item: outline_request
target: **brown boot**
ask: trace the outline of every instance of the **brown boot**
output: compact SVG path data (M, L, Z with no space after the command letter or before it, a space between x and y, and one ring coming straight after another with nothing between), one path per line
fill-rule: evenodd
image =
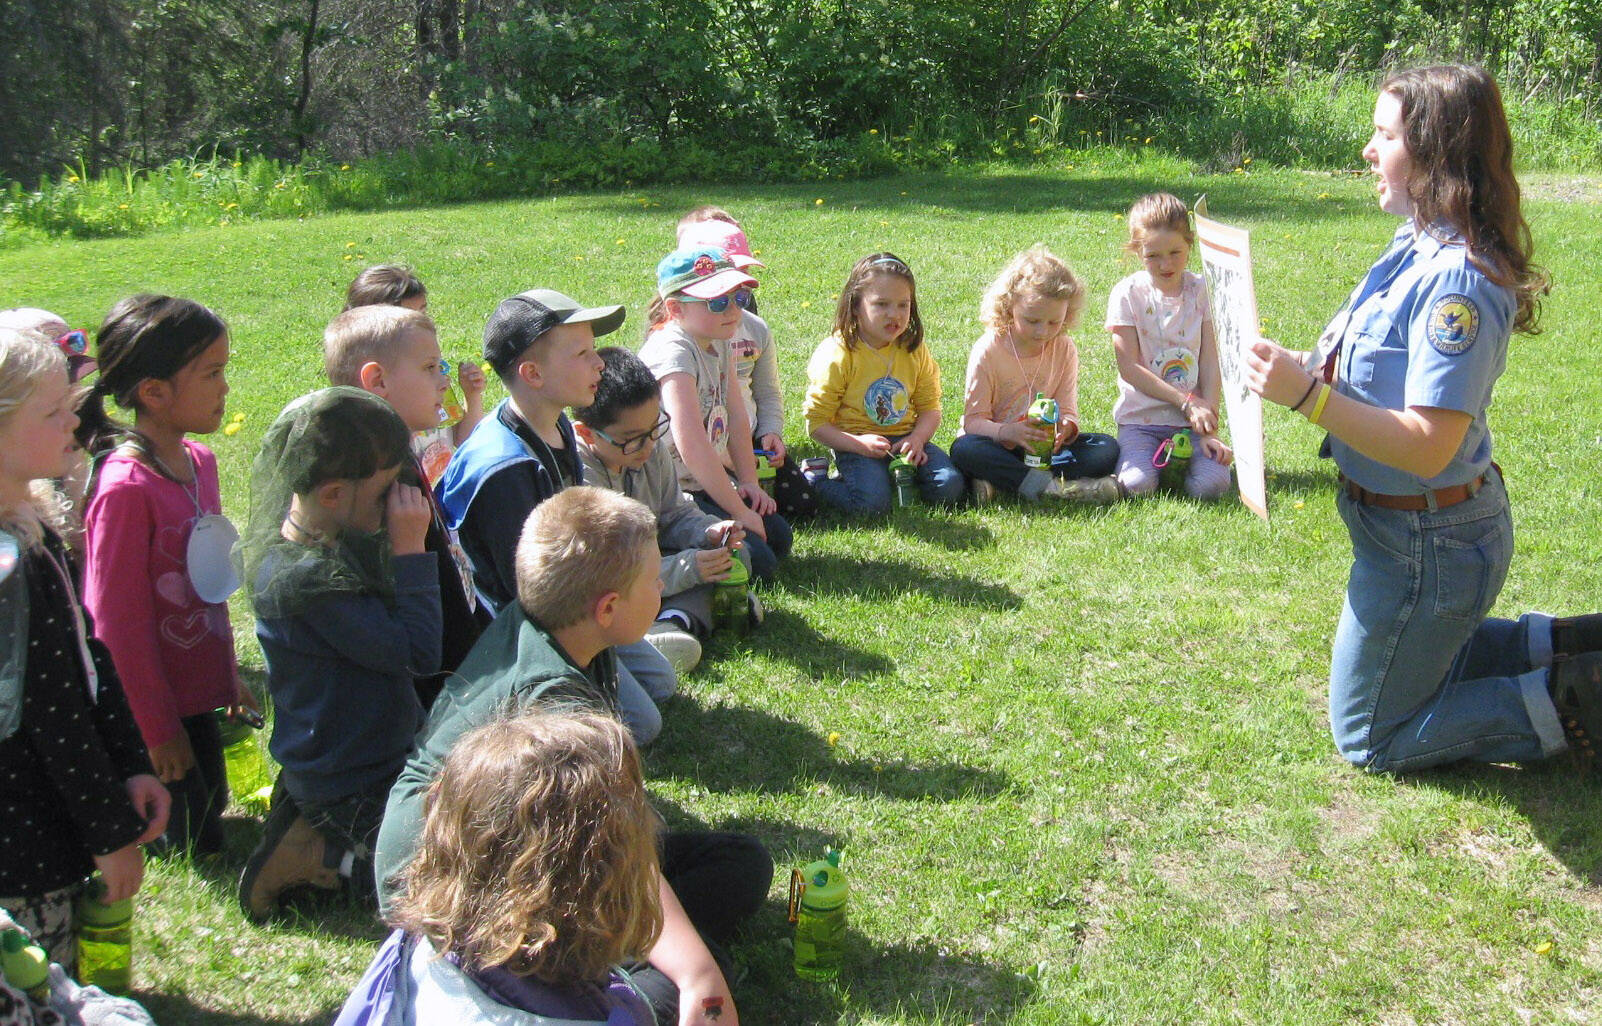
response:
M294 813L293 817L269 815L262 841L246 863L239 882L239 902L247 917L256 922L263 922L276 908L280 894L289 888L305 885L326 889L337 889L340 883L337 871L324 865L326 841L304 816Z

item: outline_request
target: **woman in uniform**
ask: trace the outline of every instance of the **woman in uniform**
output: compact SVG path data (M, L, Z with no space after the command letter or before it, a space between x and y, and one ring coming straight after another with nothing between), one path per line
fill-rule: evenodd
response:
M1331 661L1330 725L1340 753L1356 766L1395 773L1461 760L1520 761L1547 758L1573 747L1590 756L1602 716L1602 615L1561 619L1530 612L1515 620L1485 619L1505 579L1513 545L1507 493L1493 455L1485 416L1514 332L1534 333L1546 275L1530 263L1531 242L1512 168L1512 142L1497 85L1482 68L1437 66L1402 71L1385 81L1376 100L1373 135L1362 153L1375 176L1379 207L1405 221L1328 329L1315 354L1294 354L1267 340L1254 345L1247 357L1248 383L1257 394L1301 413L1330 434L1329 447L1339 469L1338 508L1352 539L1353 561Z

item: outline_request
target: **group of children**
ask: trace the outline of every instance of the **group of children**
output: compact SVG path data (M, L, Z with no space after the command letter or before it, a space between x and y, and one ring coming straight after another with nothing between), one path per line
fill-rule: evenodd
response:
M983 335L969 355L963 421L949 457L933 442L941 423L940 373L925 343L912 268L888 251L857 260L840 294L832 334L812 354L803 410L810 438L833 451L833 473L788 451L773 335L756 311L757 261L740 226L721 210L701 207L681 221L677 248L662 260L641 350L594 346L624 322L622 306L587 307L551 289L533 289L501 302L484 327L483 356L507 397L486 412L484 371L464 363L457 423L445 428L449 378L421 281L400 267L373 268L359 276L322 340L328 386L292 402L268 429L252 468L250 516L241 537L222 516L216 457L192 436L217 431L225 417L229 331L217 314L190 300L140 294L116 305L93 340L40 310L10 311L0 323L0 583L0 808L15 850L48 856L0 860L0 905L71 968L71 904L96 869L115 898L139 887L142 843L205 854L220 850L227 793L220 723L260 715L238 674L226 599L243 586L256 620L274 714L270 753L281 768L262 835L240 878L240 905L259 921L299 886L375 894L396 929L341 1021L388 1022L474 1000L545 1016L647 1023L643 1005L711 1020L733 1007L720 946L768 894L773 863L757 838L730 833L657 833L634 752L662 729L659 710L713 628L712 589L738 568L769 582L792 546L792 522L827 506L855 515L891 506L893 457L904 457L928 503L1013 492L1103 502L1155 488L1154 451L1179 428L1198 440L1186 490L1213 499L1229 487L1229 450L1217 438L1218 373L1203 282L1184 268L1193 236L1183 204L1159 194L1130 210L1131 249L1145 266L1115 287L1107 314L1120 374L1117 439L1079 430L1075 326L1086 300L1079 278L1043 246L1016 256L985 293ZM1054 428L1026 417L1037 394L1057 401ZM745 616L760 623L764 608L751 593ZM110 419L105 398L132 418Z

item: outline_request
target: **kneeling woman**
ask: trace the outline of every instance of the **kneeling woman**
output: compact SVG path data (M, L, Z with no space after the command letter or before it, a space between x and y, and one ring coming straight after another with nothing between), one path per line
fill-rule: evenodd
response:
M1532 612L1514 621L1485 618L1505 579L1512 549L1510 509L1485 419L1494 384L1504 369L1511 332L1534 332L1546 276L1529 262L1531 243L1512 169L1511 139L1497 85L1478 67L1438 66L1399 72L1381 86L1365 157L1376 177L1379 206L1406 221L1324 334L1325 375L1311 373L1318 363L1268 342L1257 343L1247 359L1248 384L1266 398L1300 412L1330 433L1330 447L1340 471L1339 509L1351 535L1354 557L1332 659L1330 709L1332 732L1343 757L1368 770L1402 772L1459 760L1494 762L1542 759L1573 746L1589 753L1602 716L1602 616L1560 620Z

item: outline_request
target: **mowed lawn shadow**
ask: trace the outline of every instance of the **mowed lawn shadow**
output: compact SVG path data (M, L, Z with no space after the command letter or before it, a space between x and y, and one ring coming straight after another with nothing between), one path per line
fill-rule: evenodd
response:
M849 594L868 599L881 599L915 591L950 605L1012 611L1022 606L1022 598L1011 588L960 574L930 570L927 566L879 554L870 554L861 558L833 553L810 553L792 557L784 566L784 583L787 588L802 593Z
M991 797L1011 789L1011 779L1002 772L955 762L857 759L850 757L811 729L760 710L736 706L703 706L691 695L681 694L664 704L664 732L646 752L646 778L677 775L712 790L731 792L788 793L825 782L837 791L848 795L879 796L912 801Z
M257 1014L232 1012L199 1007L182 994L147 994L136 992L131 996L146 1008L155 1022L165 1026L326 1026L337 1014L343 1001L302 1017L269 1017Z
M1602 790L1595 765L1582 768L1577 755L1568 753L1547 761L1520 766L1467 763L1404 777L1409 786L1432 787L1472 800L1509 803L1527 819L1539 842L1572 873L1593 887L1602 886Z

